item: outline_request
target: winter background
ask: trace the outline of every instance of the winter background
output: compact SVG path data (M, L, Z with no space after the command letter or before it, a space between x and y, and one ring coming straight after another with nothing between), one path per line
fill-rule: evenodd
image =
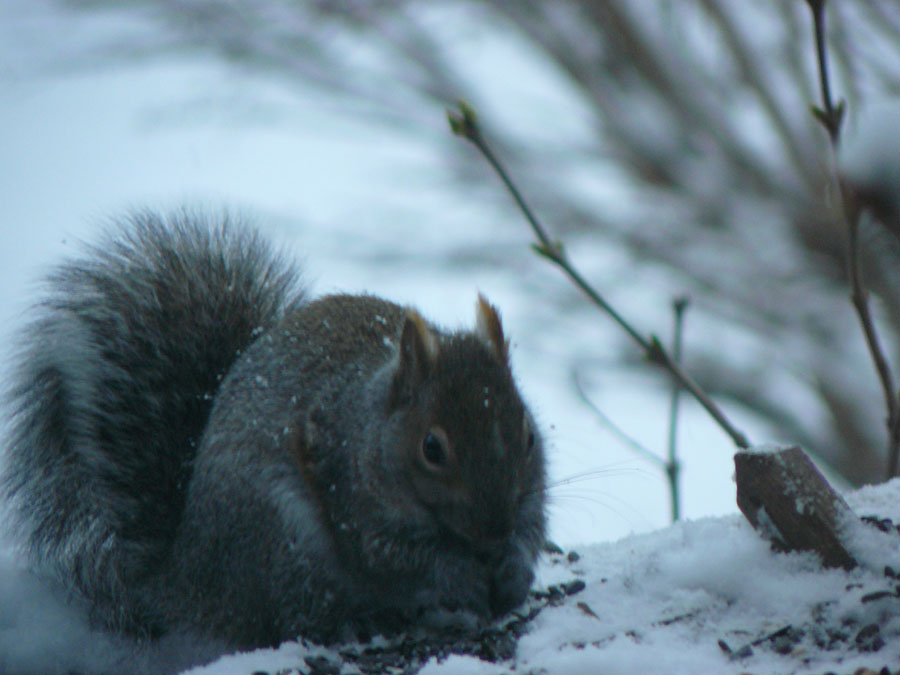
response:
M572 384L572 354L589 353L595 365L589 387L603 413L645 446L662 453L668 432L669 382L656 372L622 367L623 341L615 326L582 302L560 273L530 252L531 233L487 170L477 191L460 188L445 158L450 139L443 105L415 103L415 126L384 119L308 83L266 80L195 53L95 67L67 61L77 48L110 34L141 34L146 25L116 12L73 14L45 1L3 0L0 13L0 338L6 374L12 345L47 270L129 209L188 207L239 212L303 261L313 292L367 291L419 307L424 314L448 326L471 325L479 290L500 307L512 345L513 366L546 434L551 471L551 539L582 554L579 563L547 559L540 568L539 586L584 578L588 589L569 604L544 612L519 648L520 670L540 672L784 672L796 668L824 671L837 662L844 673L860 665L899 663L897 644L873 658L863 653L813 656L806 666L796 654L758 653L749 662L730 661L716 640L738 647L784 625L808 620L809 612L851 582L843 572L822 572L805 556L774 556L736 513L731 442L692 401L683 400L679 434L684 522L669 529L669 498L663 472L621 443L578 396ZM11 672L125 671L179 662L180 644L134 647L90 630L83 610L31 578L10 543L0 551L0 670ZM509 132L576 146L592 131L558 75L511 36L463 24L458 67L477 72L491 93L485 100L502 107ZM672 298L686 291L676 275L639 266L610 242L584 237L568 243L572 258L644 332L655 331L668 340ZM315 650L291 643L278 650L228 657L197 672L246 673L296 667ZM855 507L900 520L900 488L894 483L853 496ZM855 573L860 595L884 581L873 570L898 554L895 543L859 543L872 569ZM723 333L708 316L692 319L689 312L684 344L687 351L723 341ZM730 416L754 441L784 441L762 419L737 406L725 406ZM423 672L499 672L500 667L455 656ZM591 187L610 197L628 190L613 172L594 177ZM898 628L891 612L869 606L858 622L882 622L885 636ZM591 608L595 617L574 605L577 598ZM858 367L869 378L864 357Z

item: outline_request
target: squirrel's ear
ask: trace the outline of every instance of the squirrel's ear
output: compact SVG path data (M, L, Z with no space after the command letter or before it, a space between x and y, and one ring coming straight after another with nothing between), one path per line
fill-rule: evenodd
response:
M509 343L504 334L498 310L480 293L476 305L476 334L487 344L502 363L508 363L508 351Z
M439 348L437 336L430 330L425 321L416 311L409 310L405 319L400 338L398 360L393 380L390 401L391 408L407 403L411 398L416 388L428 375L437 359Z

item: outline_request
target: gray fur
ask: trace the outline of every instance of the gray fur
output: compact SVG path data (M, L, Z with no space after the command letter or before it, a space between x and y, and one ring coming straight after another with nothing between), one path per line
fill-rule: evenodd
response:
M357 633L401 629L432 611L463 610L485 617L507 611L524 599L545 528L545 463L541 441L509 371L498 316L494 343L475 332L442 332L397 305L369 296L333 296L305 303L296 274L247 229L185 215L163 218L144 214L133 217L118 235L57 270L27 339L13 394L16 414L4 481L19 532L38 567L86 598L104 625L149 636L184 629L244 647L272 644L301 635L325 642ZM421 461L422 439L436 428L448 444L445 466ZM480 312L495 312L484 300Z

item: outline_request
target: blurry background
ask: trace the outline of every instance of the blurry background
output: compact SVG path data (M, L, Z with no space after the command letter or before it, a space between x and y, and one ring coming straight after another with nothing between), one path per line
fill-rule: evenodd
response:
M669 518L667 486L659 468L629 450L579 397L572 383L575 372L596 407L626 433L658 454L665 452L670 384L553 268L530 252L531 233L487 165L467 143L449 136L444 111L461 97L474 105L490 138L536 209L582 271L642 331L670 341L673 297L689 294L684 337L686 366L755 442L800 443L844 487L885 479L884 402L845 286L844 235L829 206L830 155L825 134L808 112L819 101L809 9L803 0L673 2L668 0L394 1L308 0L4 0L0 10L0 343L8 348L46 268L126 209L195 207L242 212L304 260L315 292L368 290L418 307L448 326L471 324L478 289L500 306L513 343L514 367L547 435L553 481L553 536L562 543L603 540L662 526ZM840 160L848 178L873 208L863 227L865 276L888 357L900 365L900 208L900 6L893 0L827 4L833 86L849 105ZM735 511L731 442L686 398L678 437L683 468L683 515L691 517Z

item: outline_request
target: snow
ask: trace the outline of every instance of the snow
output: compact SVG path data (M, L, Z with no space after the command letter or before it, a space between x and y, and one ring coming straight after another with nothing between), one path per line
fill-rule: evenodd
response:
M900 661L900 599L894 596L863 604L862 597L880 591L894 591L895 582L885 578L882 563L891 560L900 567L900 537L858 524L850 547L865 566L853 571L823 569L813 555L776 553L739 515L686 521L658 531L580 548L575 562L562 555L547 556L541 563L537 587L582 580L586 589L544 609L532 622L531 631L520 639L515 661L495 664L456 654L442 661L432 659L420 672L424 675L539 672L554 673L623 673L646 672L687 673L817 673L835 670L847 673L864 666L875 670ZM227 656L209 665L188 671L196 675L232 675L302 666L304 657L326 653L290 642L277 649ZM900 478L888 483L846 495L858 515L876 514L900 522ZM856 635L871 624L877 624L886 645L875 653L856 649ZM816 646L816 640L828 642L829 632L845 636L829 650ZM719 641L735 653L757 641L745 658L731 658ZM801 638L786 637L789 627L804 632Z
M859 523L848 534L849 547L864 566L852 571L822 569L814 555L777 553L738 515L695 519L650 533L577 548L577 560L558 554L543 556L535 588L583 580L586 588L544 608L531 623L531 630L519 640L515 661L490 663L459 655L426 663L422 675L542 672L551 673L700 673L794 673L851 672L864 666L875 670L900 661L900 599L894 593L897 581L885 577L884 564L900 569L900 537ZM0 671L7 673L122 670L157 673L204 652L189 640L137 647L89 629L80 608L68 605L5 558L0 567L0 606L17 610L5 613L0 629ZM185 672L195 675L244 675L305 667L306 658L335 656L336 651L292 641L277 648L228 655ZM900 521L900 479L845 495L856 513ZM886 645L870 653L857 648L857 635L874 623ZM863 602L863 597L887 590L888 596ZM720 642L734 653L750 651L743 659L730 656ZM844 636L828 649L824 646L835 634ZM803 632L801 637L789 637L790 630Z
M856 527L854 523L846 524L842 537L850 551L861 564L873 570L883 569L888 566L900 572L900 556L896 544L896 538L871 527L863 528ZM867 486L847 496L848 503L856 513L867 515L871 514L890 519L896 523L900 522L900 478L896 478L885 485L875 486Z
M742 450L746 454L755 454L759 455L764 454L776 454L784 450L784 446L768 443L770 444L763 444Z

